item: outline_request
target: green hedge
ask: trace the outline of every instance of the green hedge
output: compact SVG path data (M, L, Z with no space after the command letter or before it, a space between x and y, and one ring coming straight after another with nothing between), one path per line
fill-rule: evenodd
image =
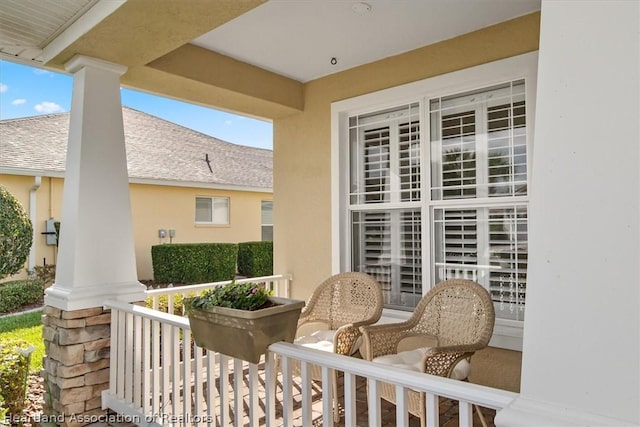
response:
M10 415L17 416L21 415L25 405L25 401L31 354L33 348L27 341L20 339L12 339L0 343L0 392L4 400L4 405Z
M238 274L248 277L257 277L273 275L273 242L269 241L257 241L255 242L244 242L238 244Z
M42 280L34 279L36 280L25 280L11 281L0 284L0 313L4 313L15 310L23 306L39 302L43 298L44 284Z
M159 283L190 284L230 280L235 277L238 245L229 243L194 243L192 244L166 244L152 246L152 261L155 281Z

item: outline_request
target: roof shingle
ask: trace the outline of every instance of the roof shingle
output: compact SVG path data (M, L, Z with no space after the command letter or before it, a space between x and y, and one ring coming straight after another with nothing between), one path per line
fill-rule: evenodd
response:
M123 107L123 118L129 178L176 182L185 182L227 186L252 187L268 190L272 189L272 151L229 143L128 107ZM69 113L63 113L0 121L0 167L10 169L28 169L64 173L69 129ZM211 171L205 159L210 159Z

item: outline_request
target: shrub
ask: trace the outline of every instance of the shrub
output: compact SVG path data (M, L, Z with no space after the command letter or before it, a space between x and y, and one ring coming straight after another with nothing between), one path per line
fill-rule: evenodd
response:
M152 262L155 281L161 283L188 284L212 282L232 279L235 275L238 245L229 243L196 243L192 244L168 244L152 246Z
M56 264L47 264L42 266L35 266L33 270L29 272L31 276L43 282L45 288L49 287L53 283L55 279L56 269Z
M0 392L9 415L20 415L25 405L26 390L28 379L30 359L33 348L27 341L20 339L11 339L0 343Z
M0 313L4 313L15 310L26 305L37 303L43 298L44 286L42 281L36 279L34 280L20 280L7 282L0 284Z
M33 229L29 218L22 206L15 197L0 185L0 279L16 273L21 270L28 256L32 244L33 234Z
M248 277L257 277L273 275L273 242L269 241L258 241L256 242L244 242L238 244L238 274Z

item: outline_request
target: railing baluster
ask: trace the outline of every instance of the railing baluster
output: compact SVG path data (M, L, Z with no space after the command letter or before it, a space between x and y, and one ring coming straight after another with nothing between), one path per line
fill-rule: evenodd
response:
M220 387L219 392L220 414L220 421L222 426L230 425L229 412L229 403L228 399L229 391L229 386L228 357L222 354L218 354L219 360L219 371L220 381L219 379Z
M439 398L437 395L430 393L426 393L426 423L427 427L435 427L439 426Z
M180 344L179 335L180 329L175 326L171 326L171 358L170 362L171 372L171 387L172 385L171 401L172 415L176 415L179 414L180 392L180 380L181 376L180 371Z
M152 384L152 415L158 415L161 411L161 398L164 393L163 391L161 396L158 392L158 390L162 390L160 375L161 371L160 360L160 353L161 331L161 322L153 320L152 323L152 345L151 349L152 355L152 376L153 380Z
M286 357L281 359L282 377L282 383L283 393L282 404L283 422L285 426L289 426L293 425L293 411L292 407L293 403L292 388L292 360Z
M345 427L356 427L357 418L356 407L356 376L353 374L345 372L344 375L344 393L345 421Z
M265 358L265 397L266 401L265 408L265 419L267 427L276 427L275 418L276 385L277 378L276 358L274 353L267 351Z
M158 410L158 414L164 414L169 407L170 399L169 397L170 393L170 361L172 352L170 347L171 343L170 335L172 326L163 322L161 329L161 347L158 347L158 350L161 354L162 389L162 395L161 404ZM161 352L161 348L166 350Z
M380 399L379 382L372 379L367 379L368 395L368 405L369 427L381 427L381 412Z
M143 350L141 333L142 335L142 318L138 316L133 317L133 345L131 349L133 352L133 360L134 364L133 369L133 402L135 408L141 408L142 369L142 362Z
M299 362L301 365L301 382L302 402L301 400L302 408L302 425L305 426L312 425L312 404L311 387L312 383L311 368L309 364L305 362Z
M408 411L408 389L400 385L396 385L396 423L397 427L407 427L409 422Z
M150 387L152 382L151 375L151 369L152 363L151 359L152 355L151 342L151 322L149 318L145 317L143 319L142 334L142 349L143 353L141 354L143 362L142 365L142 410L145 415L152 412L152 406L150 401L151 395L151 389Z
M250 427L258 427L259 410L258 381L258 365L253 363L249 363L249 376L248 380L249 384L249 423Z
M217 394L215 384L216 375L215 374L215 352L206 349L206 366L207 388L206 400L207 404L208 424L209 427L216 426L214 421L216 414L216 396ZM220 413L221 418L222 420L222 416Z
M117 315L119 324L117 346L116 344L117 358L116 365L118 369L117 380L117 395L120 399L124 399L125 393L125 382L124 378L126 374L125 369L124 371L125 365L126 337L126 313L122 311L118 311Z
M126 333L125 338L126 342L124 352L125 350L124 377L125 389L124 398L126 401L131 402L133 398L133 350L132 352L133 344L133 337L131 333ZM125 313L125 325L128 331L132 327L133 321L133 313Z
M334 421L334 398L333 394L335 377L333 370L323 366L321 375L322 387L323 424L324 427L333 427Z
M241 359L233 358L233 373L234 385L233 389L234 395L234 427L240 427L243 425L243 421L244 387L244 375L243 362Z
M459 405L459 427L473 427L472 404L468 402L460 400L458 403Z
M183 336L182 343L183 353L182 362L183 372L181 384L183 385L183 405L182 414L190 414L199 415L199 413L192 413L191 370L191 362L192 358L191 351L191 333L190 329L180 329ZM190 424L190 420L185 419L185 423Z

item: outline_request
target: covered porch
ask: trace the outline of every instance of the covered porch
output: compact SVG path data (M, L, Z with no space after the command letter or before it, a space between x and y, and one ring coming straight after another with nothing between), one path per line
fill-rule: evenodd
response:
M244 380L234 374L235 385L224 383L230 371L248 373L248 425L331 425L331 370L342 372L343 425L360 425L365 414L368 426L381 426L391 415L395 426L412 425L402 399L390 415L376 397L378 382L394 382L401 397L408 388L425 391L429 427L440 424L439 397L457 401L460 426L472 425L473 404L494 409L496 426L640 425L640 196L640 40L640 5L635 1L459 2L454 16L471 25L456 25L444 2L411 3L434 28L458 29L440 32L415 46L379 48L380 55L356 59L361 43L342 54L321 59L322 66L311 71L301 69L316 60L308 49L268 67L269 48L246 57L224 48L242 35L257 31L262 7L317 5L321 2L201 1L166 0L162 2L130 1L84 2L74 22L34 52L2 49L3 57L72 73L74 86L56 283L46 292L46 322L58 329L43 338L50 343L45 366L55 402L50 409L58 414L103 414L108 407L120 414L142 416L139 425L172 425L171 420L153 418L154 414L199 414L221 407L240 415L245 399ZM456 104L464 96L490 97L509 86L511 110L526 95L526 161L525 194L514 190L507 208L488 195L484 213L496 207L527 218L526 280L514 291L497 290L496 305L501 292L526 297L526 316L502 317L491 347L523 353L519 394L460 381L379 368L368 362L275 343L270 356L281 356L284 375L278 380L273 357L257 368L179 345L190 334L187 319L136 306L149 296L136 274L120 96L120 85L270 120L274 127L274 271L293 274L286 291L294 298L306 299L316 285L331 274L356 268L354 227L365 213L411 216L410 228L395 227L399 242L408 237L421 244L412 255L411 286L389 278L390 297L385 322L406 318L414 299L425 293L448 263L436 257L437 215L467 209L466 201L435 200L431 173L423 173L404 201L400 190L389 198L383 210L360 202L349 169L351 136L386 114L418 116L408 133L428 128L438 111L434 100ZM312 398L318 395L304 369L308 364L322 365L321 418ZM328 22L323 40L335 50L367 27L350 27L335 41ZM422 147L418 163L410 163L410 177L433 167L434 151ZM402 274L395 257L403 248L392 242L392 254L378 274ZM295 359L304 366L297 394L288 368ZM392 21L395 2L371 2L370 6ZM219 424L244 425L245 421L221 409ZM235 28L212 42L198 38L216 29ZM274 51L297 34L286 33L269 41ZM26 2L35 14L43 3L57 9L57 2ZM476 261L462 273L494 268ZM347 5L359 20L368 6ZM366 403L358 398L364 380L368 391ZM402 187L401 174L391 174L390 183ZM204 385L222 381L221 393ZM524 297L511 306L524 312ZM510 237L521 232L515 219ZM429 145L429 133L415 138ZM89 423L64 421L70 427ZM374 33L386 26L378 20ZM462 255L480 257L471 249ZM107 223L109 232L95 231ZM406 299L402 286L413 292Z

